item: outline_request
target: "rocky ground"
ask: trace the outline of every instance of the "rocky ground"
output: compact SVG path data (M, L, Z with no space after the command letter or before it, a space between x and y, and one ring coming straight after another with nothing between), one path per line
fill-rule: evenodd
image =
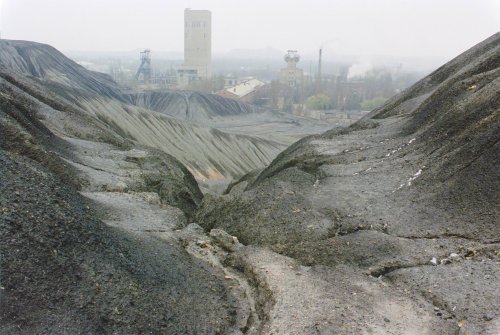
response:
M37 120L28 101L17 95L7 97L2 95L0 121L1 132L0 151L1 265L1 334L48 333L52 334L101 333L231 333L235 323L237 300L231 293L221 274L189 255L176 240L159 237L157 233L186 225L186 217L200 199L201 193L189 172L172 157L139 150L121 151L106 144L81 141L71 144L56 137ZM168 165L168 170L153 166L162 163ZM129 186L119 179L124 177Z
M203 195L191 172L175 158L154 145L155 131L143 142L106 118L97 106L108 107L118 116L116 105L131 103L114 85L69 64L59 68L30 54L31 68L20 62L1 65L0 120L0 334L76 334L81 333L160 334L500 334L500 216L499 149L500 35L496 35L461 55L352 126L304 138L280 154L267 168L253 171L229 186L223 195ZM137 96L133 98L160 108L167 97ZM102 88L112 103L107 106L99 95ZM59 73L68 71L67 81L74 84L70 90ZM158 120L157 115L144 112L144 120ZM236 122L227 118L225 125L234 131ZM2 46L2 60L13 49ZM123 113L125 120L139 111ZM36 79L25 76L26 67ZM84 90L86 99L76 99Z
M206 196L195 217L198 223L207 230L220 228L238 237L243 244L264 247L292 258L306 266L325 266L361 278L366 286L373 277L396 294L400 294L411 300L424 299L417 305L432 315L442 329L397 330L393 333L439 333L495 334L500 332L499 300L500 292L500 197L500 140L500 38L497 34L455 59L352 126L303 139L279 155L267 168L232 185L222 197ZM411 309L410 315L418 315L418 309ZM346 305L353 306L356 302L350 300ZM361 325L352 317L349 322ZM368 330L373 323L361 327Z

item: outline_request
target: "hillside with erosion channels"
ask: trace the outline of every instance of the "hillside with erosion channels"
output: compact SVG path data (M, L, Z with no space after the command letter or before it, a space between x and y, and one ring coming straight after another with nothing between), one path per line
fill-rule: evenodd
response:
M255 169L263 167L285 148L285 144L254 136L224 133L215 129L181 122L149 109L142 108L137 99L125 93L106 75L88 71L49 46L35 43L2 40L0 44L1 67L2 75L6 83L24 90L42 103L39 112L51 126L52 131L66 136L89 140L98 140L113 144L126 145L131 142L156 148L175 156L199 179L211 179L234 178ZM216 110L211 108L207 114L219 112L227 114L235 102L227 99L217 99ZM197 108L200 115L203 108ZM224 103L229 105L224 109Z
M144 92L131 94L130 98L135 105L142 107L180 119L201 122L206 122L211 119L220 116L229 116L254 113L259 110L256 107L233 100L229 100L216 95L185 91L179 91L177 92Z
M290 142L324 126L307 120L264 111L215 96L190 92L129 92L105 75L88 71L49 46L32 42L0 40L0 307L0 334L463 334L500 334L500 32L458 56L346 129L339 128L303 138L286 148ZM199 184L204 180L237 178L222 195L201 192Z

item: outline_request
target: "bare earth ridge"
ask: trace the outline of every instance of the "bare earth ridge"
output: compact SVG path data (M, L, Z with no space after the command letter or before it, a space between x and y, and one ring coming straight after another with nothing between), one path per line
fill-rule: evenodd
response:
M500 169L500 34L496 34L448 63L351 126L303 138L278 154L295 135L286 133L295 127L300 136L321 125L284 118L283 133L273 136L250 129L268 118L280 125L279 116L185 92L180 94L192 100L182 106L178 96L125 92L106 76L85 70L49 46L23 41L0 41L0 289L0 334L81 334L92 333L145 334L500 334ZM202 194L196 178L227 177L241 176L222 195ZM241 135L236 129L245 122L253 123ZM231 131L213 130L214 123Z

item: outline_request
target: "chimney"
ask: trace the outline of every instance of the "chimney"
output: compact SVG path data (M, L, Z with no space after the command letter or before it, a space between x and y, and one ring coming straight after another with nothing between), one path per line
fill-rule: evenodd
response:
M320 93L322 84L322 48L320 48L319 51L319 61L318 66L317 83L317 94Z

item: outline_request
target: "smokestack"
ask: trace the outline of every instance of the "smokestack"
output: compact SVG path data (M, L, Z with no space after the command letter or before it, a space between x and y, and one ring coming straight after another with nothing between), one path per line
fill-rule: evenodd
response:
M320 93L321 89L322 75L322 48L320 48L319 51L319 60L318 67L317 84L317 93Z

